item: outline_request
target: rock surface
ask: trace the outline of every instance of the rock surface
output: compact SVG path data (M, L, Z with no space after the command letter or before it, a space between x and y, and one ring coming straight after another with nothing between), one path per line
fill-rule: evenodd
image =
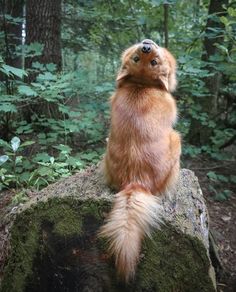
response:
M183 168L175 193L162 198L165 223L160 230L154 230L151 239L146 238L143 243L143 248L134 281L125 286L117 278L112 260L108 258L106 251L106 243L101 239L97 239L97 232L110 208L114 194L105 184L98 168L91 167L72 176L62 180L42 190L32 199L23 205L13 209L4 218L5 229L0 232L7 238L0 253L3 263L1 267L1 291L5 292L24 291L58 291L158 291L162 292L175 291L215 291L215 280L214 271L209 260L208 223L207 211L197 177L190 171Z

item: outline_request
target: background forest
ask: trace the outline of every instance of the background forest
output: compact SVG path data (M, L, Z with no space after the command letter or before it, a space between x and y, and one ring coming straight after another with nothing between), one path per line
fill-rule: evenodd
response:
M236 2L227 0L195 1L140 1L72 1L1 0L0 67L0 136L1 155L0 188L20 187L29 187L40 188L62 176L66 176L90 163L97 162L104 151L109 122L109 108L108 99L114 89L115 76L120 63L120 54L125 48L145 38L151 38L162 46L168 47L178 60L178 88L175 93L178 103L180 119L177 128L182 134L184 143L183 158L199 156L205 154L214 159L233 161L232 145L236 137L236 115L235 100L236 78ZM210 170L208 177L214 181L236 181L235 175L227 177ZM231 194L230 190L219 193L212 187L213 193L220 199L225 199Z
M183 151L182 164L197 171L210 202L228 200L230 209L236 203L234 194L236 179L235 161L236 115L236 0L196 0L192 1L162 0L107 1L53 0L0 0L0 187L0 199L4 199L7 190L14 190L10 202L16 204L27 200L33 190L37 190L62 177L66 177L92 163L98 162L104 152L109 125L109 105L108 100L115 87L115 76L120 64L120 54L127 47L146 38L152 38L158 45L168 47L178 61L178 87L174 95L177 100L179 111L179 121L177 127L183 138Z

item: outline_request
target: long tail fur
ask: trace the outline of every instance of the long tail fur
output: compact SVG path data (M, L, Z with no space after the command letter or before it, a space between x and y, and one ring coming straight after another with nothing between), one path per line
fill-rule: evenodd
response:
M115 199L113 208L105 224L100 231L100 236L107 238L109 243L109 251L111 255L114 255L118 274L127 282L134 277L136 266L139 260L139 256L141 248L141 242L145 235L150 236L151 227L158 227L161 222L161 211L162 207L159 203L158 197L154 196L146 189L139 185L132 184L117 194Z

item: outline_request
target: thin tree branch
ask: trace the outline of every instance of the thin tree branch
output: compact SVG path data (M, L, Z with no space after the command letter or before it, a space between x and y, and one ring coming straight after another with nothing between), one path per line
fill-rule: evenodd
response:
M168 12L169 4L165 3L163 4L164 6L164 45L167 49L168 47L168 41L169 43L168 34Z

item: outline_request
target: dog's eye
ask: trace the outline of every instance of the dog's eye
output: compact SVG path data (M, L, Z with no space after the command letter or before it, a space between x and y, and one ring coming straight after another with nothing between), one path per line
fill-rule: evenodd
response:
M133 59L133 60L136 64L140 59L138 56L135 56Z
M157 61L155 59L151 61L151 65L153 66L157 65Z

